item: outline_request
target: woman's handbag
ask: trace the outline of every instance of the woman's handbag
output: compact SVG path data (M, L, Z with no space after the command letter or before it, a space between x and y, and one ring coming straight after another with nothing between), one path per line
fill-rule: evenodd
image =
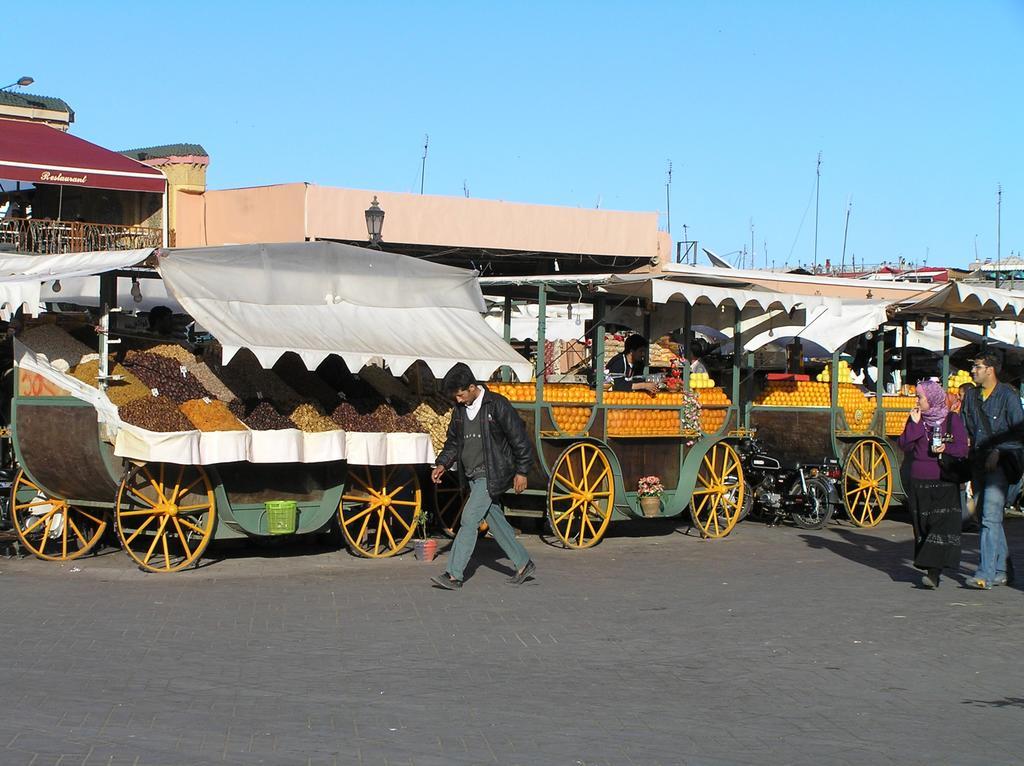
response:
M944 452L937 456L940 474L940 478L944 481L959 484L963 484L971 480L971 464L967 458L958 458ZM946 437L944 441L948 444L952 439L952 417L956 414L951 412L947 415L946 426Z

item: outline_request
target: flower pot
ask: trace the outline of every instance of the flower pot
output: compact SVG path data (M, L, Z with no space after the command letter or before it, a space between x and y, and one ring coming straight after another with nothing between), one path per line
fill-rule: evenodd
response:
M419 560L428 562L433 560L437 551L437 541L433 539L417 540L414 546L414 555Z
M639 502L643 513L645 517L650 518L656 517L660 515L661 507L661 501L659 496L646 496L640 498Z

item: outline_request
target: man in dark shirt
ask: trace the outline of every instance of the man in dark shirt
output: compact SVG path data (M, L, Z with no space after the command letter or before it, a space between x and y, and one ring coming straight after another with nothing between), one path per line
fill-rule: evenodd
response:
M1001 364L999 354L986 351L973 361L972 376L977 387L967 392L961 411L971 444L972 484L981 527L980 538L980 564L973 577L967 579L967 586L978 589L989 589L994 585L1010 584L1013 579L1013 569L1003 527L1003 518L1008 486L1020 477L1008 477L1007 471L1019 463L1022 445L1020 441L1021 431L1024 426L1024 414L1019 395L1009 386L998 381Z
M461 364L453 368L443 380L444 392L455 399L456 404L443 448L431 475L434 483L440 483L446 471L455 469L469 486L470 493L462 512L461 524L451 548L446 571L430 579L437 585L450 591L463 585L464 571L476 546L478 526L485 520L492 535L516 568L509 581L519 585L534 574L535 565L504 515L499 498L511 488L517 495L527 488L527 476L534 462L533 444L519 415L507 399L479 385L468 366Z
M626 338L623 352L612 357L606 365L605 375L612 383L613 390L619 391L642 390L652 394L658 392L657 384L644 381L643 375L643 367L648 344L647 340L637 333Z

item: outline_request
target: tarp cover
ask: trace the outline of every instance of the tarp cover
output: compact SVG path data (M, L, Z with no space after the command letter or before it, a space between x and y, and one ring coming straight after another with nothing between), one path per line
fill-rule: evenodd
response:
M488 327L482 315L486 307L474 272L430 263L414 258L330 242L303 242L162 251L158 267L169 292L181 306L222 343L225 363L241 348L249 348L266 368L286 352L295 351L312 370L329 355L338 354L354 372L371 363L384 363L398 376L417 360L423 360L439 378L458 362L466 362L479 378L486 379L499 367L508 364L521 379L529 379L531 366Z
M39 315L41 286L43 282L51 283L57 280L67 280L123 268L142 262L151 254L152 249L109 251L48 255L0 255L0 319L6 321L20 307L33 316ZM48 300L61 300L60 293L53 293L51 288Z
M847 301L837 305L822 306L808 311L806 324L802 326L781 326L742 341L746 351L754 351L768 344L786 344L795 338L808 341L830 353L845 346L848 341L869 331L874 331L887 321L887 302L855 302Z
M118 153L91 143L78 137L41 123L0 119L0 178L29 182L35 184L48 184L117 190L164 193L166 180L161 171Z
M830 303L829 299L816 296L800 295L762 290L740 289L691 283L663 276L647 275L613 275L600 289L604 292L620 295L633 295L660 304L675 302L689 303L693 307L708 306L716 308L726 307L746 309L756 309L763 312L774 309L789 311L796 307L811 307Z
M925 316L942 319L948 313L952 320L1024 319L1024 296L1015 292L957 281L952 282L929 294L921 300L899 306L896 316Z

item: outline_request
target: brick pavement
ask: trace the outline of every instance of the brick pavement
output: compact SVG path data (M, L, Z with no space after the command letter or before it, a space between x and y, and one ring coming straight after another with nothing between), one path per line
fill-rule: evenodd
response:
M818 533L744 522L728 540L703 542L660 521L612 525L613 535L594 550L568 553L527 534L523 539L538 562L538 579L518 588L508 585L492 542L481 544L482 563L459 593L431 589L426 578L438 568L410 557L372 562L312 546L271 549L220 546L216 559L198 570L167 576L143 574L117 552L62 566L37 560L0 560L0 586L6 611L0 632L4 713L0 721L0 766L172 766L212 764L448 766L470 764L598 766L604 764L1024 764L1023 591L1016 587L976 593L946 579L937 593L919 589L908 566L909 528L895 520L867 532L838 524ZM1009 522L1011 544L1024 556L1024 521ZM976 556L977 536L968 536L965 564Z

